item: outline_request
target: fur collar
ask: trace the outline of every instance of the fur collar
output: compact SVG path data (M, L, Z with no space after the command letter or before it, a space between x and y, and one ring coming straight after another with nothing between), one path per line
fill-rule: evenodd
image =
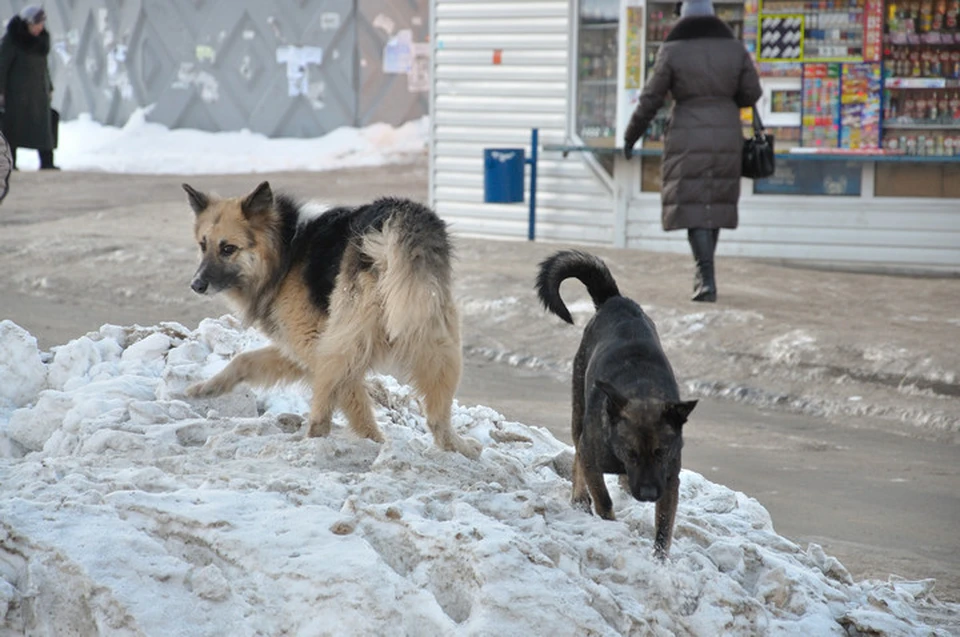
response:
M675 24L665 42L699 39L735 39L734 34L726 23L714 16L691 16L682 19Z
M34 37L29 32L27 23L19 15L11 18L7 25L7 36L10 40L17 48L26 53L41 55L48 55L50 51L50 36L48 32L45 28L38 36Z

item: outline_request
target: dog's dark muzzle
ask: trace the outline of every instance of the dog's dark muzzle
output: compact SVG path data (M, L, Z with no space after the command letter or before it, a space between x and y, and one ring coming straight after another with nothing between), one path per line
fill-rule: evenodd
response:
M197 270L191 283L191 289L195 292L203 295L216 293L235 285L238 279L238 274L234 269L226 267L221 263L204 261Z
M632 489L631 490L632 494L637 501L650 502L654 502L660 499L661 492L660 488L655 485L643 485Z

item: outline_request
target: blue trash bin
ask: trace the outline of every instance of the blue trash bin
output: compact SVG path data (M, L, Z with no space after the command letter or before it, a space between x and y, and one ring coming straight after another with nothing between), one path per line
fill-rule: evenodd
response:
M525 152L523 148L500 148L498 149L484 149L484 202L489 203L516 203L524 201L524 176Z

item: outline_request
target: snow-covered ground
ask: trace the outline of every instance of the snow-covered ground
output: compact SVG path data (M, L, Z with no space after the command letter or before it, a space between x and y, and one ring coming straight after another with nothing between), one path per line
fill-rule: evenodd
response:
M0 634L159 635L722 635L904 635L951 634L960 608L935 600L931 581L854 581L842 565L815 545L801 547L777 534L766 510L753 499L685 470L671 559L662 564L652 558L653 505L635 502L609 477L618 522L606 522L569 506L571 450L542 429L507 421L487 407L458 405L454 412L455 429L485 445L479 461L436 449L410 389L383 375L371 379L385 444L352 438L339 416L329 439L305 439L299 427L308 394L301 388L245 390L209 402L183 399L183 387L218 370L234 353L263 344L260 336L225 318L204 320L194 332L174 322L148 328L110 326L44 352L28 332L9 321L0 322Z

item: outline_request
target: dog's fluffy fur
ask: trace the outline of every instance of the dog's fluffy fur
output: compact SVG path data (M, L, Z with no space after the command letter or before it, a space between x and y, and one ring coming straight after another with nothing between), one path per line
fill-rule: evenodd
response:
M222 292L247 325L254 325L268 335L274 344L259 350L240 354L210 380L188 387L189 396L218 396L242 382L263 386L304 380L313 390L307 435L328 436L334 407L340 407L357 435L382 442L365 383L366 372L385 368L410 380L422 396L428 424L438 447L476 457L480 450L479 442L456 435L450 423L452 402L461 374L460 318L451 293L451 245L444 222L428 208L409 200L385 198L357 207L336 207L321 213L286 196L276 196L266 181L245 197L220 199L183 184L195 216L195 236L201 251L201 262L190 287L202 295Z
M572 325L572 318L559 293L560 284L567 278L577 278L586 286L597 311L585 328L574 362L572 390L572 433L575 451L572 503L589 511L591 494L598 515L606 519L614 519L611 500L604 481L604 473L621 474L621 482L638 501L656 501L656 525L655 552L663 558L669 551L678 499L683 426L697 401L681 401L674 373L663 351L653 322L634 301L621 296L616 283L603 261L592 255L576 251L561 251L541 262L536 285L539 298L545 308Z

